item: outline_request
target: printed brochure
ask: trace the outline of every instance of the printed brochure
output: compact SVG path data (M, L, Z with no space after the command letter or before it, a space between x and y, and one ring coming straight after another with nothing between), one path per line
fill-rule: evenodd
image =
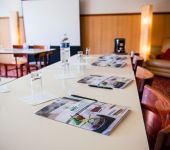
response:
M118 124L127 114L130 111L127 107L100 102L94 99L91 99L84 97L73 95L70 96L56 99L56 101L49 105L36 112L36 114L47 118L67 124L81 128L103 134L104 135L109 135L111 132Z

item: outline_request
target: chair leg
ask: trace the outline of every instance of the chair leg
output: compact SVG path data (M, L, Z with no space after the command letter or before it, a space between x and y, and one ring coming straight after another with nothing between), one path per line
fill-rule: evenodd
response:
M28 62L26 65L27 74L31 72L30 66Z
M1 74L1 64L0 66L0 76Z
M4 65L5 73L5 77L8 77L8 69L7 65Z
M20 68L21 76L23 76L23 72L24 68L23 70L24 65L21 65Z
M18 65L16 65L16 71L17 79L19 76L18 69Z

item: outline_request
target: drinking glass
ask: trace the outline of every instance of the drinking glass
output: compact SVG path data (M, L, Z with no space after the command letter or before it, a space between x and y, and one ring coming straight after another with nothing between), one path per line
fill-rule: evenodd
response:
M86 56L89 56L90 54L90 48L86 48L85 51Z
M31 78L31 85L32 95L34 96L39 93L42 93L42 75L40 71L35 71L37 72L33 72L30 74Z
M82 51L78 51L77 53L78 55L78 57L80 64L83 60L83 52Z

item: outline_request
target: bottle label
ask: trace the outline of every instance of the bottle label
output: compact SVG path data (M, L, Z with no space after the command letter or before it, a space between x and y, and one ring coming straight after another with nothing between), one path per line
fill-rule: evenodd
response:
M70 43L66 43L64 42L60 44L60 60L64 63L68 62L68 61L70 57Z
M66 48L70 47L70 43L61 43L60 46L62 48Z

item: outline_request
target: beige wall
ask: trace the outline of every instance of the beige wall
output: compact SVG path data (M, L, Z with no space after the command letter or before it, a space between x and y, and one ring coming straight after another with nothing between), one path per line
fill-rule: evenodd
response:
M83 14L100 14L121 13L140 12L140 10L141 6L149 4L152 4L154 8L154 12L170 12L170 0L80 0L80 13ZM9 16L10 11L19 11L20 15L21 16L22 16L21 1L22 0L0 0L0 17L5 17Z
M81 14L102 14L119 13L130 13L139 12L141 11L141 7L145 5L152 4L154 9L154 12L170 12L170 0L80 0L80 10Z

